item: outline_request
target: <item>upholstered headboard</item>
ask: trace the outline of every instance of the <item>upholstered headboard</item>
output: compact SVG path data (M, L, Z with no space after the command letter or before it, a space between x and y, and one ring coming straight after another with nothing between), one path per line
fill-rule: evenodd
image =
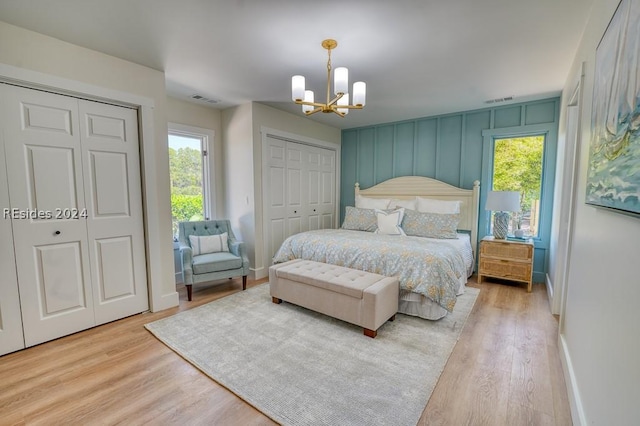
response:
M461 204L459 229L469 231L471 236L471 243L474 255L477 247L478 225L480 182L475 180L473 189L462 189L434 179L418 176L404 176L390 179L366 189L361 189L359 183L355 183L355 194L374 198L387 198L410 199L416 196L442 200L460 200Z

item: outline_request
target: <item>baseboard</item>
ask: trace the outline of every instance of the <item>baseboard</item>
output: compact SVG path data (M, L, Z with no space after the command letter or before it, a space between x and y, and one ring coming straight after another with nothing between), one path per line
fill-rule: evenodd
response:
M258 280L264 278L268 276L268 268L262 267L258 268L250 268L250 271L254 280Z
M579 426L586 425L587 423L575 375L567 345L562 333L559 337L559 353L565 380L571 412L573 424Z
M554 287L550 277L548 273L547 273L545 277L545 284L547 292L549 306L551 313L556 315L560 313L558 312L554 312Z
M177 291L175 291L168 294L163 295L157 298L152 296L151 300L151 304L150 308L151 312L157 312L166 309L174 307L179 305L179 295Z

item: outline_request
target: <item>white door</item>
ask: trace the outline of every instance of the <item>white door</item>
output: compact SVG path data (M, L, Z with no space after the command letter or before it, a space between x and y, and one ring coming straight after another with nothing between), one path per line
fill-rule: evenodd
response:
M25 343L30 346L110 321L147 310L148 306L137 129L137 115L135 110L12 86L0 85L2 92L0 107L4 135L9 193L13 215L11 222Z
M15 351L25 347L22 325L18 288L13 247L13 237L11 224L9 198L4 149L4 139L0 131L0 209L3 217L0 221L0 355ZM4 95L1 87L0 87L0 96ZM2 118L0 115L0 129L2 126L1 122Z
M282 243L286 238L297 233L309 230L333 228L335 214L336 154L333 150L310 146L267 136L265 156L266 180L263 200L266 216L267 259L271 260Z
M137 112L131 109L87 101L79 101L81 147L84 174L88 237L96 324L101 324L148 310L148 301L143 226L137 119Z
M85 207L78 119L78 99L33 90L2 85L2 111L10 201L18 216L12 218L14 244L25 340L26 347L91 327L95 325L85 218L80 217Z

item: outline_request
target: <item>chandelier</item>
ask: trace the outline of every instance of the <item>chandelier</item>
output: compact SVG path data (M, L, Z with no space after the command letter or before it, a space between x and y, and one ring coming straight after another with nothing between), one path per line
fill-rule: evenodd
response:
M348 69L344 67L339 67L334 70L334 93L335 97L331 99L330 85L331 75L331 50L337 47L337 41L331 39L327 39L322 42L322 47L328 50L327 74L326 103L319 103L314 101L314 92L310 90L305 90L305 77L301 75L294 75L292 78L292 100L297 104L302 105L302 110L307 116L318 112L329 113L334 113L342 117L348 114L349 109L361 109L365 106L366 90L366 83L361 81L353 83L353 104L349 104L348 79Z

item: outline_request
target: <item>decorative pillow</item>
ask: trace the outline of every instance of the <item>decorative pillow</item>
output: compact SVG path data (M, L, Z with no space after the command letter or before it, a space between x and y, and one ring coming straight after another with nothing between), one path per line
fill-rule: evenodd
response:
M445 214L453 214L460 213L460 201L450 201L434 199L427 198L417 197L417 210L420 212L434 213Z
M359 208L347 206L344 221L342 225L342 229L362 231L373 232L377 230L377 221L374 209L369 209Z
M391 199L389 204L389 208L401 208L401 207L406 209L417 210L417 200L414 196L414 198L409 200L404 199Z
M428 213L407 210L404 215L404 219L402 223L402 228L407 236L414 236L444 239L453 239L457 238L457 228L460 218L460 214L450 214Z
M375 232L379 234L394 235L405 235L405 233L401 227L405 209L400 207L399 209L391 211L375 210L377 221L377 226L378 228Z
M189 235L189 239L193 255L198 255L219 252L229 252L228 241L228 233L226 232L218 235L202 236Z
M359 208L370 209L387 209L389 205L390 199L375 198L365 197L357 194L355 201L355 207Z

